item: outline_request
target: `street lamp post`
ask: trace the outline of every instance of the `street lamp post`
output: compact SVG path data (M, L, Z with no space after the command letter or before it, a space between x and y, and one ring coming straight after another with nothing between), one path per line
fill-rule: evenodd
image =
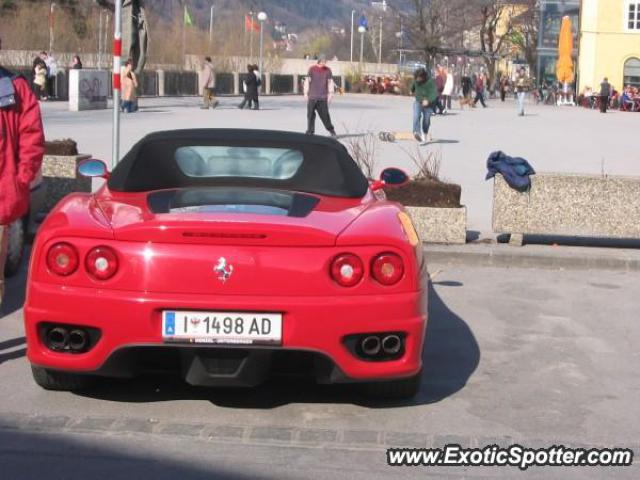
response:
M366 31L366 27L365 27L361 25L361 26L358 27L358 33L359 31L361 37L360 48L360 63L363 63L364 40L364 35Z
M354 39L354 18L356 11L352 9L351 16L351 25L350 46L350 62L353 63L353 59Z
M254 17L255 13L252 11L249 12L250 20L250 61L253 61L253 45L254 21Z
M51 2L50 6L49 21L49 54L53 53L54 45L54 10L56 6L56 2Z
M263 72L263 60L264 38L264 24L268 17L265 12L261 11L257 17L260 24L260 40L259 63L259 70L261 76Z
M116 1L114 9L114 30L113 53L113 115L112 148L112 169L116 166L119 160L120 134L120 109L121 87L121 66L122 44L122 2Z
M213 29L214 9L214 5L211 5L210 12L210 17L209 36L209 43L212 44L213 42Z
M382 64L382 41L383 23L383 19L381 15L379 18L380 22L379 27L379 45L378 60L378 64Z
M102 44L103 38L103 11L101 8L99 11L99 17L98 40L98 48L97 65L98 69L102 69L102 56L103 48Z

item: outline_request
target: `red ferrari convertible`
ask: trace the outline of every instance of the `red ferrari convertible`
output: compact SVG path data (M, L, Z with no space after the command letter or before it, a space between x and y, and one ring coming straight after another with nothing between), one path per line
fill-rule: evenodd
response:
M385 169L377 181L368 181L344 147L333 139L274 131L208 129L159 132L149 135L134 146L110 174L102 161L88 160L79 167L80 174L108 180L95 194L70 194L55 207L41 227L33 247L24 312L28 351L35 381L46 390L80 390L98 376L130 377L149 372L176 372L189 384L208 386L255 386L282 368L307 367L319 383L358 382L377 395L403 397L414 395L419 388L426 321L427 274L421 246L411 221L400 205L386 201L381 188L406 183L407 175L399 169Z

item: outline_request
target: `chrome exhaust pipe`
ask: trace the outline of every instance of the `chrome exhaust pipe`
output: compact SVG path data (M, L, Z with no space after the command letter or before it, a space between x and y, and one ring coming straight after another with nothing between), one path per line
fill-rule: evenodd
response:
M57 327L50 330L47 334L47 339L46 337L48 347L53 350L64 350L68 344L69 338L69 334L66 328Z
M73 329L69 334L68 342L71 350L76 351L81 351L85 349L88 344L88 338L87 333L83 330L77 329Z
M366 336L361 342L361 348L364 353L369 356L375 356L380 352L381 348L381 343L379 337L375 336Z
M384 352L389 355L394 355L398 353L402 346L401 338L397 335L387 335L382 341L382 348Z

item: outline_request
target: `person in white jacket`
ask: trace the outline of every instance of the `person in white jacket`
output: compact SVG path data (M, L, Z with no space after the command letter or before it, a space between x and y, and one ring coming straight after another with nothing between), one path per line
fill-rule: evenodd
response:
M446 75L446 79L443 92L443 101L445 109L445 112L451 108L451 100L454 88L454 77L449 69L445 68L444 70Z

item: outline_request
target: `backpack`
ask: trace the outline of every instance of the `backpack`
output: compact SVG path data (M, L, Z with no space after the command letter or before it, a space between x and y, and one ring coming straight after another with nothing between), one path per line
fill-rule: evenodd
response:
M0 67L0 108L7 108L12 106L16 104L16 100L15 87L13 82L18 76L14 75L9 71L5 69Z

